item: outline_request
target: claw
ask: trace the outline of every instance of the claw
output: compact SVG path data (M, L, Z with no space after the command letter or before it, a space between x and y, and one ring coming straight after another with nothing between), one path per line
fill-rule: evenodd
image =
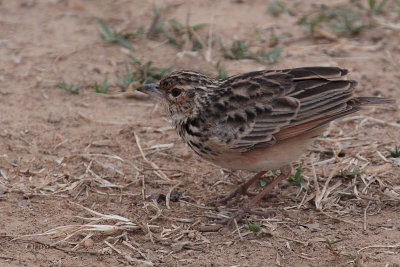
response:
M240 186L238 189L231 193L225 196L220 199L208 202L206 205L209 206L214 205L217 203L222 203L227 205L227 207L230 207L239 202L241 196L243 195L252 196L256 196L257 194L249 192L248 193L248 188L256 181L263 176L266 172L267 171L261 171L255 175L248 181Z
M244 217L246 213L255 213L259 215L267 215L272 213L274 211L269 211L263 214L257 211L253 212L251 208L266 195L271 192L274 187L281 181L287 178L290 174L291 170L291 166L286 166L281 168L281 174L268 184L261 192L251 199L248 203L244 204L241 208L230 217L222 220L215 221L215 223L222 225L226 225L230 226L235 219L238 223ZM249 181L234 192L223 199L233 196L234 197L240 193L242 194L247 191L248 185L250 181ZM243 191L243 187L246 190L246 191ZM254 176L251 180L255 179Z
M245 204L236 212L230 217L228 218L216 221L214 222L217 224L227 225L229 227L233 222L235 219L238 223L245 215L245 214L250 212L250 209L247 204Z

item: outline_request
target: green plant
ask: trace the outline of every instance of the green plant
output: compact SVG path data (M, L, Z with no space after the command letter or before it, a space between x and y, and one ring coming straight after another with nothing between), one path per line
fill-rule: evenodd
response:
M265 53L262 52L252 53L249 52L249 46L246 41L242 40L237 40L233 41L230 45L225 45L222 39L221 41L221 50L226 58L235 60L244 59L252 59L264 64L273 64L277 62L282 52L282 48L275 48Z
M267 185L271 182L271 179L268 177L264 177L266 178L260 178L259 181L261 187L265 187Z
M185 36L187 36L188 40L192 42L192 50L195 51L202 49L204 45L203 45L202 41L198 38L196 32L208 25L204 23L197 24L193 26L189 25L189 14L188 14L186 26L174 19L171 19L168 21L170 26L170 31L166 28L164 31L168 38L169 42L181 48L185 41Z
M194 25L190 25L189 21L190 19L190 13L187 14L186 24L180 22L175 19L171 19L167 20L165 17L165 13L169 10L170 6L164 9L159 8L155 5L153 8L153 22L146 35L148 38L153 39L162 36L166 37L169 43L181 49L188 39L192 44L191 50L195 51L203 48L204 46L201 40L198 38L197 31L208 25L204 23Z
M363 30L367 28L375 26L375 23L365 23L362 14L348 7L342 6L330 9L322 10L317 13L313 15L308 15L304 16L299 20L299 24L303 25L308 28L312 36L315 32L316 28L325 23L333 30L339 32L354 35L359 34Z
M160 68L156 68L152 67L152 61L148 61L144 63L138 59L132 56L128 55L128 58L132 61L133 65L136 70L134 74L134 80L136 80L140 82L141 83L149 83L159 81L165 74L169 73L172 69L172 67Z
M290 37L291 35L287 33L283 33L278 35L275 33L275 30L271 30L269 35L268 44L271 47L278 45L279 41L286 38ZM257 38L263 43L267 42L267 38L263 35L259 29L255 29L255 33Z
M117 78L122 84L123 85L127 87L134 82L137 81L137 78L133 75L131 70L126 65L125 75L124 77L120 76L117 74L116 76Z
M122 77L117 74L117 78L124 87L127 87L135 82L139 84L146 83L150 83L159 81L163 76L171 71L173 67L159 68L155 68L152 66L153 62L148 60L145 64L140 60L128 54L128 57L133 65L135 71L131 71L127 65L125 72L125 75Z
M279 34L281 35L276 35L274 31L271 31L269 38L269 45L270 47L274 47L274 46L278 45L279 41L286 38L290 37L291 35L287 33Z
M301 174L303 166L303 162L302 161L296 170L294 177L290 177L289 176L288 181L298 185L301 185L303 182L304 178Z
M215 69L216 69L218 73L217 78L219 79L223 79L228 77L228 75L226 71L226 68L222 65L220 61L218 61L215 65Z
M354 166L352 170L351 171L347 171L341 170L337 175L336 173L335 177L346 178L355 178L363 173L360 171L358 166Z
M94 87L97 94L98 93L107 94L108 92L108 79L106 76L106 79L105 77L101 86L96 82L95 83Z
M388 149L386 150L390 153L389 157L397 158L400 157L400 150L397 145L396 145L394 149L395 150Z
M164 31L165 23L165 13L169 10L170 6L169 5L165 8L160 8L156 5L154 3L153 8L153 20L146 34L147 38L152 39L156 37L161 33Z
M267 41L267 40L264 35L263 35L259 29L255 29L255 33L257 38L263 43Z
M224 41L222 40L221 39L220 46L224 56L229 59L234 59L238 60L239 59L252 58L248 50L250 48L249 47L246 41L242 40L237 40L233 41L230 45L225 45Z
M324 235L321 236L325 239L325 240L327 244L329 249L334 253L337 254L337 253L334 246L338 243L344 241L341 239L331 240L330 238Z
M254 224L250 222L246 219L247 229L257 234L260 233L261 229L260 225Z
M71 84L67 84L67 83L63 81L58 84L58 87L64 90L73 94L79 94L79 89L78 85Z
M128 35L124 35L118 32L114 31L112 31L109 27L103 20L99 19L97 19L97 21L103 31L100 35L101 39L107 42L113 43L117 43L127 48L132 51L134 51L134 48L129 40L125 39L130 36Z
M362 14L359 13L350 8L346 7L339 7L328 12L328 16L331 22L330 27L334 30L339 32L348 33L354 35L359 34L362 30L371 27L375 25L372 23L364 23L362 19Z
M304 26L307 27L311 34L312 35L314 35L316 27L321 24L328 20L324 14L319 14L315 16L310 15L306 15L302 17L299 21L299 24Z
M387 2L387 0L382 0L379 4L377 0L368 0L369 7L369 11L371 15L379 15L382 11L384 7Z
M255 59L260 62L266 64L273 64L277 63L282 51L282 48L275 48L266 53L259 54L254 56Z
M276 17L280 16L283 13L287 13L288 11L284 3L280 1L272 1L268 6L268 12L272 15Z

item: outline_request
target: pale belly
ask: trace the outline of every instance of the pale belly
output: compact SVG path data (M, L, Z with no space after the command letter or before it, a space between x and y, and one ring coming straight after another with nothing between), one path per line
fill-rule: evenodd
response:
M234 152L228 152L221 155L218 158L210 159L209 160L218 165L224 168L232 170L236 170L261 171L278 169L286 165L290 165L294 161L298 160L307 150L314 140L324 131L325 127L322 127L308 133L278 142L272 145L242 153Z

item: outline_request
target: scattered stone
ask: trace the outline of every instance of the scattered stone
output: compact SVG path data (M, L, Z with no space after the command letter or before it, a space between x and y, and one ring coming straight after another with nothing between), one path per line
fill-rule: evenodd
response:
M85 240L83 244L85 248L92 248L94 245L94 241L90 238L89 238Z
M157 202L166 201L166 195L157 193L153 193L146 199L149 200L156 200Z

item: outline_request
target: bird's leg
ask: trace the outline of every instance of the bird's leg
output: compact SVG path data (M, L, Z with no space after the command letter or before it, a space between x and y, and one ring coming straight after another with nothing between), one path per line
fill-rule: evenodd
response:
M236 198L234 202L229 203L229 206L233 205L234 203L238 201L240 196L243 195L254 196L256 195L247 191L250 186L264 175L267 171L261 171L255 175L249 180L241 185L240 185L238 189L227 195L218 200L207 203L208 205L212 205L218 202L221 203L228 203L228 201L234 198Z
M281 171L280 175L273 180L258 194L254 197L247 203L242 206L234 215L229 218L222 220L216 222L216 223L221 224L231 224L235 218L237 222L238 221L239 221L243 218L245 214L251 212L251 208L266 195L281 181L289 177L289 176L291 172L291 166L285 166L279 169Z

